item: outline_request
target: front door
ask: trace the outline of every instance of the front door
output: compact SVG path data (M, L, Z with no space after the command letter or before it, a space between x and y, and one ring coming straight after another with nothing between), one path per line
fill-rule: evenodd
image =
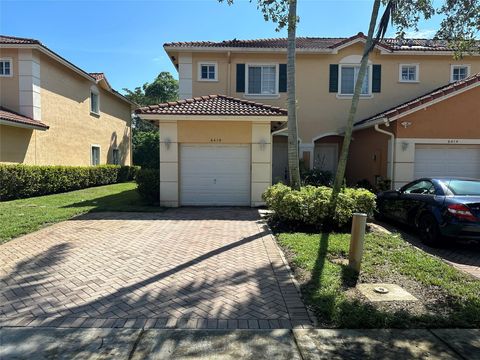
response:
M314 168L325 171L330 171L333 175L336 171L338 160L338 144L332 144L327 143L323 144L316 144L314 150Z

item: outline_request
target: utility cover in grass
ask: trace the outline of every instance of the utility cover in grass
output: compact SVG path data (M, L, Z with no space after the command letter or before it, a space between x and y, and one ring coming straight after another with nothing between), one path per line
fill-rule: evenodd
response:
M372 284L358 284L357 289L369 300L373 302L392 301L417 301L417 298L396 284L391 284L376 283ZM385 293L381 293L374 290L377 288L383 288L389 291Z

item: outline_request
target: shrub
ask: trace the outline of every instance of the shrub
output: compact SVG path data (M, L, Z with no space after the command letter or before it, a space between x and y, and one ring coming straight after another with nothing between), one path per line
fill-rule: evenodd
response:
M143 169L143 168L138 171L136 178L136 181L138 185L137 190L142 198L149 204L158 204L160 192L159 191L160 182L159 177L159 169L148 169L150 168Z
M22 165L0 165L0 200L5 201L20 198L25 198L69 191L95 186L105 185L119 182L132 181L138 169L137 167L126 166L106 165L91 167L55 166L40 166Z
M333 175L330 171L326 171L314 168L310 170L302 169L301 174L301 182L304 186L308 185L319 186L333 186Z
M338 197L336 210L332 220L330 217L330 199L332 192L331 188L324 186L317 187L311 186L307 186L303 187L299 190L294 190L289 187L282 184L278 184L269 187L263 195L263 198L269 208L275 212L275 216L281 221L292 224L341 227L349 223L352 217L353 213L358 212L366 213L371 217L375 208L375 195L366 189L344 188Z

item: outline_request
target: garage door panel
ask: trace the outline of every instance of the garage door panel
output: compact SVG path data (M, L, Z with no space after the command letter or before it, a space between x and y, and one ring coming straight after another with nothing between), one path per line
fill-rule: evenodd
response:
M415 178L426 177L454 176L480 178L480 146L473 145L417 145L415 152Z
M250 205L250 145L188 145L181 145L180 165L181 169L181 192L180 196L182 205L229 205L246 206Z

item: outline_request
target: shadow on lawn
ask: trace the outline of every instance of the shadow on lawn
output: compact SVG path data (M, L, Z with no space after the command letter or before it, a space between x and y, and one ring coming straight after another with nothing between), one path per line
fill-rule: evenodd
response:
M143 201L135 188L131 190L127 190L119 193L104 196L89 200L82 201L64 206L64 208L75 208L92 207L88 212L108 211L131 212L159 212L164 210L158 205L150 205Z
M406 225L400 223L380 221L375 221L380 225L389 231L395 233L399 233L404 240L417 247L423 251L432 255L440 257L445 260L460 264L480 267L480 241L464 241L452 239L451 241L445 243L442 247L436 248L428 246L422 243L415 229Z
M328 256L329 238L329 233L322 233L320 237L316 261L309 281L302 285L302 292L307 303L313 307L318 319L320 326L346 328L422 328L431 327L435 328L454 327L470 328L480 326L480 299L465 298L449 296L424 304L426 312L417 314L397 303L394 307L387 308L371 303L356 294L354 289L360 276L346 265L332 263ZM332 267L336 266L340 267L341 288L328 291L326 282L337 281L334 274L325 274L327 266ZM444 313L447 308L448 314Z

